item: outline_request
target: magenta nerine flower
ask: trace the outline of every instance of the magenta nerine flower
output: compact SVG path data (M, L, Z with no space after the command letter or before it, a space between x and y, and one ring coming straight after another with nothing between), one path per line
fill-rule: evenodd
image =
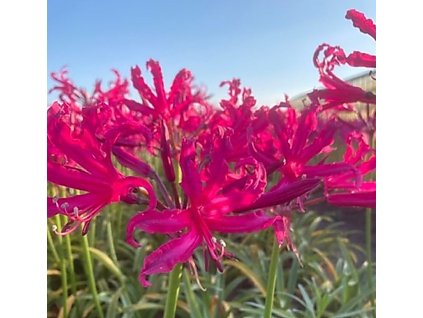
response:
M137 177L126 177L116 170L111 160L111 149L114 139L110 138L107 143L101 144L89 130L84 128L78 123L72 124L68 119L71 114L65 112L65 108L56 103L50 107L48 114L48 159L47 163L48 181L55 184L83 191L81 194L60 198L48 198L48 217L52 217L58 213L65 215L69 218L69 222L63 227L62 234L66 234L75 230L80 224L84 224L83 234L85 234L93 217L99 213L105 206L111 203L121 201L135 203L135 194L140 187L150 199L149 204L150 209L156 207L156 198L152 186L144 179Z
M60 230L62 235L73 232L79 225L83 225L82 233L86 235L91 220L110 204L118 202L145 206L144 210L138 212L128 221L126 239L130 245L139 246L133 235L136 230L152 234L166 234L170 239L145 258L139 277L143 286L149 286L148 276L169 272L179 263L195 264L193 255L197 248L203 248L206 266L211 259L221 271L223 258L233 256L228 250L223 238L225 234L258 232L272 227L279 245L284 242L296 252L290 233L290 226L293 214L299 211L305 212L308 206L324 201L337 206L376 207L376 184L375 179L376 155L369 141L375 134L375 115L370 115L370 106L376 103L376 95L344 81L335 75L335 68L341 66L376 68L376 56L358 51L346 54L341 47L322 44L316 50L313 60L324 88L315 90L308 94L311 103L301 109L294 108L286 95L285 101L273 107L258 106L250 88L242 88L239 78L222 82L221 86L228 85L229 97L221 101L218 108L211 107L203 90L194 86L192 73L184 68L177 73L169 89L165 88L161 66L157 61L150 59L145 67L152 73L153 86L147 84L138 65L131 69L131 80L140 97L139 101L129 98L128 82L115 70L116 78L107 90L101 87L101 82L97 82L91 95L71 82L66 76L67 70L51 74L57 85L50 90L58 92L61 103L56 102L47 110L48 180L51 184L74 190L61 197L47 197L47 213L49 218L59 214L65 215L70 221ZM360 31L376 39L376 27L372 21L356 10L349 10L346 15ZM134 172L135 176L126 176L114 166L113 160ZM342 116L344 111L357 116L351 122ZM367 104L366 115L356 105L357 101ZM346 150L340 159L336 147ZM154 188L147 179L154 180Z
M242 170L248 163L251 173L242 184L242 187L237 187L223 193L222 188L234 181L228 179L229 168L218 152L211 160L208 169L211 176L203 183L198 166L195 162L195 148L192 141L184 141L182 145L180 163L182 174L181 186L187 199L187 206L181 209L167 209L160 212L156 210L151 210L137 214L128 222L127 239L131 245L137 245L132 236L135 229L140 229L149 233L173 234L175 237L157 249L145 259L140 275L140 279L144 286L150 285L145 276L170 271L176 264L188 261L197 247L203 245L218 268L222 270L221 260L225 253L225 245L214 236L213 232L226 233L241 233L259 231L269 227L274 221L276 217L268 216L261 210L241 215L230 213L238 207L244 207L252 204L263 192L266 182L266 174L262 166L252 159L248 162L242 163L237 168ZM183 231L181 236L176 235Z

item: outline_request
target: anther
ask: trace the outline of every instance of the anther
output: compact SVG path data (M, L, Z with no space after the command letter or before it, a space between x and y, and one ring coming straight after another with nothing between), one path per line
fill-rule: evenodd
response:
M219 241L219 243L221 246L221 251L219 257L220 258L222 258L224 256L226 244L221 238Z
M220 239L219 242L220 244L223 248L226 247L226 244L223 239Z
M55 225L52 225L52 230L55 234L59 234L57 230L59 228Z
M64 202L64 203L60 205L60 208L64 210L65 212L66 210L69 206L68 202Z

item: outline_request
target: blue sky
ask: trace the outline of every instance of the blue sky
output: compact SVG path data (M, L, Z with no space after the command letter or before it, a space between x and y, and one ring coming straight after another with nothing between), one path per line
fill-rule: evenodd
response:
M226 95L226 89L219 87L220 81L238 77L245 86L251 87L258 103L272 105L283 98L285 93L293 96L318 86L318 74L312 63L312 56L317 46L323 42L342 46L346 52L357 50L375 54L376 46L372 38L361 33L344 17L347 10L353 8L363 12L376 22L376 1L329 0L314 0L302 1L276 0L256 1L250 0L210 1L192 0L166 1L162 0L148 1L82 1L48 0L48 72L56 71L66 64L75 83L91 90L96 79L102 79L105 84L113 78L110 68L117 68L125 78L129 76L130 67L137 64L144 70L146 61L150 58L160 60L166 83L170 82L178 70L185 67L193 72L196 84L205 85L215 101ZM346 68L337 73L344 77L360 73L360 69ZM49 79L48 88L54 84ZM49 95L49 102L55 97Z

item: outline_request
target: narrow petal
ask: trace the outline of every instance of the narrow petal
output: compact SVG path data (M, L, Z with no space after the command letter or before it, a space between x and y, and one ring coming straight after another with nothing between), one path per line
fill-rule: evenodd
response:
M132 154L121 147L114 146L113 149L113 153L118 161L124 166L129 168L138 174L145 177L150 176L151 172L152 174L152 169L148 164L136 157Z
M80 170L67 168L61 165L52 163L48 161L47 164L47 177L48 181L56 184L76 189L93 192L104 192L104 189L110 188L110 184L105 182L101 179L93 176Z
M289 229L285 227L285 223L283 219L282 218L275 220L275 222L273 223L273 227L275 234L279 247L283 246L282 245L285 241L289 231Z
M140 95L153 105L157 104L157 98L153 93L149 86L146 83L142 75L141 70L139 67L140 66L136 66L131 68L131 79L133 83L134 88L137 89Z
M139 277L142 284L145 288L152 285L146 278L146 276L159 273L166 273L171 271L177 264L186 262L192 255L194 251L202 242L202 236L192 227L187 233L180 237L169 241L161 246L145 258L144 264Z
M345 17L346 19L350 19L353 23L354 27L358 27L361 32L369 35L374 39L376 40L376 26L372 20L371 19L367 19L365 15L362 13L354 9L349 9L351 10L348 10Z
M275 221L275 217L271 217L266 215L263 211L256 211L256 212L244 214L228 216L210 217L206 218L206 222L208 226L211 231L217 231L223 233L239 233L254 232L263 230L267 228L272 225Z
M54 216L59 213L59 210L56 204L53 199L54 198L48 197L47 198L47 217L50 218Z
M106 175L115 176L117 173L112 164L109 157L102 152L99 141L86 129L83 129L78 137L75 137L70 127L63 122L58 121L54 123L50 123L49 132L48 137L55 146L63 152L68 157L73 160L90 173L94 175L104 176Z
M153 80L156 92L157 100L157 102L153 105L158 112L163 115L164 115L164 111L168 110L168 107L166 98L166 94L164 86L162 71L160 65L156 60L150 59L147 63L147 68L149 69L153 76Z
M192 141L183 140L182 145L180 159L180 164L182 172L182 177L181 186L186 194L189 198L193 204L200 202L201 198L202 188L202 184L201 180L200 175L197 170L194 160L196 154L194 145Z
M264 194L256 201L251 205L244 208L239 209L235 209L234 212L239 212L261 208L282 204L289 202L294 199L302 195L316 187L320 183L320 179L304 179L306 180L301 180L290 183L283 183L276 188Z
M376 191L371 191L369 192L357 192L349 193L335 194L331 194L327 195L327 202L333 205L338 206L362 207L376 208Z
M166 234L175 233L182 230L190 225L190 222L186 210L165 210L161 212L154 210L147 210L147 211L139 213L132 217L128 222L126 232L126 239L129 244L136 247L139 244L133 239L133 234L136 229L139 229L148 233L157 233Z
M86 194L76 195L71 197L55 199L47 197L47 209L48 217L51 217L57 214L63 214L68 216L73 214L76 210L80 216L85 213L92 209L93 207L101 205L106 205L108 202L106 198L95 194L88 193ZM57 203L55 202L57 199ZM77 216L75 213L75 217Z
M161 122L161 126L160 147L160 153L162 161L165 174L169 182L174 182L175 180L175 173L172 161L171 153L169 143L169 135L168 130L166 125L162 120Z
M362 67L375 68L376 66L376 56L374 55L369 54L357 51L352 52L347 58L347 62L350 66L357 67Z
M292 153L298 153L302 151L306 144L307 140L311 133L315 131L317 127L318 122L317 121L317 117L316 108L310 108L305 110L300 119L300 122L297 129L292 145Z
M360 187L362 180L362 176L357 168L349 164L345 163L331 163L327 164L323 164L314 166L309 166L305 167L303 171L309 178L316 177L325 177L337 175L348 172L351 176L355 178L355 186Z
M125 99L124 100L124 104L129 107L132 111L136 111L141 112L144 116L154 115L154 109L148 106L137 102L133 100Z

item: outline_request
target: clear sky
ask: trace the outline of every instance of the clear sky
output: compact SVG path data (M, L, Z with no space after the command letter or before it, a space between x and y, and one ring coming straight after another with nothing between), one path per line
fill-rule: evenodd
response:
M197 84L205 85L215 100L226 95L226 89L219 87L220 81L238 77L245 86L251 87L258 103L272 105L283 98L284 94L293 96L318 86L318 74L312 63L312 57L316 47L323 42L343 47L347 53L356 50L375 54L376 46L372 38L359 32L345 16L346 11L351 8L361 11L376 22L376 5L374 0L262 0L218 0L138 1L48 0L48 72L55 71L66 65L74 82L91 90L96 79L102 79L106 85L113 77L110 68L117 68L125 77L129 77L130 67L137 64L145 71L145 63L150 57L159 60L163 69L165 80L168 85L177 71L184 67L192 70ZM360 73L360 69L342 69L339 74L344 77ZM50 79L47 87L53 86ZM55 97L49 95L49 102Z

